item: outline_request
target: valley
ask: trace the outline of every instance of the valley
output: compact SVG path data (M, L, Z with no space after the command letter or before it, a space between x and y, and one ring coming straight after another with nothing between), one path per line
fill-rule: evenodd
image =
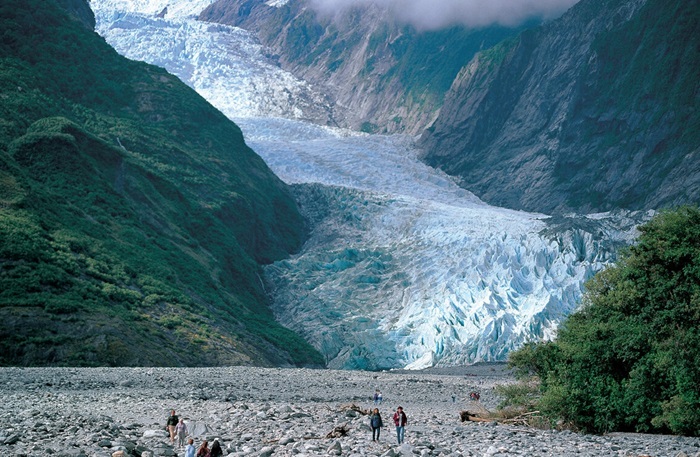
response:
M197 21L197 14L211 2L155 2L92 0L98 31L122 55L162 66L188 84L241 127L246 141L292 189L301 211L309 223L309 238L298 253L265 267L266 285L277 320L301 335L322 353L329 368L358 369L421 368L503 360L509 351L528 341L553 338L560 321L578 306L585 281L615 259L617 250L635 237L635 226L652 213L618 211L600 214L555 216L511 210L487 205L442 172L422 164L415 137L407 135L373 135L326 126L336 110L322 90L287 73L274 64L253 37L242 29ZM168 6L166 17L156 17Z

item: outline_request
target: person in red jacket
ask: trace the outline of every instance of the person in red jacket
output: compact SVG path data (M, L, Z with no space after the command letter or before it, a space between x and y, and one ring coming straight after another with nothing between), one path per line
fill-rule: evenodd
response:
M405 427L407 423L407 417L403 410L402 406L399 406L393 416L393 419L396 427L398 444L402 444L404 440Z

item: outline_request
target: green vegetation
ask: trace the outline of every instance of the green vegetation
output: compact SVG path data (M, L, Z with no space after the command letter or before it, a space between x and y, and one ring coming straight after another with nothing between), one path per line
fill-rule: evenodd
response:
M511 37L480 53L480 62L484 62L488 67L489 69L498 67L505 61L508 56L519 43L518 37ZM525 37L526 32L520 35Z
M441 104L444 96L459 72L479 51L486 49L517 33L517 29L493 26L485 29L468 29L461 26L443 30L420 32L406 26L399 37L389 45L390 54L396 63L383 78L387 80L397 78L406 89L417 98L426 96Z
M700 377L700 331L697 324L700 318L700 208L684 207L662 213L640 228L641 236L617 265L601 272L589 281L582 307L564 323L555 342L529 345L511 354L510 362L522 378L535 374L539 378L541 394L537 407L550 418L589 432L627 431L682 434L700 437L700 393L697 382Z
M322 365L322 357L298 336L273 321L261 279L261 264L281 258L298 248L305 237L303 222L286 187L244 143L240 129L198 95L164 70L122 58L92 31L53 2L9 0L0 5L0 320L0 364L41 365L164 365L277 364Z

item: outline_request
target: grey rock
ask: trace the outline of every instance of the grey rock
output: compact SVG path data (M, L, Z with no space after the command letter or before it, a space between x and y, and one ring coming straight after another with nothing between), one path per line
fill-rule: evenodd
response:
M466 65L454 81L437 119L421 138L427 163L457 177L461 185L492 205L544 213L597 212L616 208L647 209L698 201L700 190L697 185L699 170L696 143L673 140L686 129L677 114L678 107L664 102L665 93L654 94L654 102L643 103L644 90L626 86L629 69L622 65L613 72L595 44L608 35L632 27L651 28L657 18L645 19L645 0L612 1L584 1L585 7L573 8L556 20L522 33L518 38L502 45L493 53L483 52ZM600 93L620 84L635 95L629 97L605 96ZM650 51L633 47L627 52L631 55ZM683 44L691 48L699 43L695 38ZM651 155L665 158L657 162L647 160ZM673 29L674 24L665 23L663 29ZM669 44L660 42L648 46L665 46Z
M189 434L193 437L203 437L211 434L212 430L206 423L202 422L192 421L187 424Z
M625 433L601 436L549 431L502 425L481 425L473 423L460 423L457 414L460 405L453 405L449 394L464 387L464 376L387 372L377 373L318 370L273 370L245 367L197 369L152 369L159 378L147 378L144 369L60 369L27 371L22 383L6 382L11 369L0 368L0 383L3 387L4 410L0 412L0 421L6 428L0 435L19 434L23 440L13 445L2 445L2 453L9 455L41 455L54 456L67 453L86 454L91 457L110 457L111 451L97 446L94 429L103 427L105 421L96 418L96 404L108 403L116 424L132 424L108 441L136 445L127 456L182 455L183 449L168 447L168 436L142 438L144 431L155 429L163 418L153 410L164 410L173 403L171 398L160 399L152 393L154 389L171 391L178 400L178 411L195 421L209 424L211 431L206 437L220 436L227 445L227 452L238 457L257 457L263 454L304 457L333 454L336 442L340 444L341 455L356 457L361 456L482 457L491 446L497 451L491 457L507 455L543 455L594 457L609 457L613 455L676 457L680 454L696 457L700 448L700 439L668 436ZM378 384L385 394L399 399L410 414L405 446L395 446L393 427L386 427L378 444L370 442L364 416L351 420L348 435L331 441L323 438L332 428L347 422L339 407L344 401L327 402L330 392L340 398L360 397ZM252 414L238 422L233 416L245 410L237 405L222 405L218 399L205 402L187 401L185 387L180 392L178 380L201 377L201 370L205 370L209 389L219 398L217 389L234 391L250 405ZM46 411L46 417L32 416L36 422L77 426L76 438L67 439L57 426L53 437L29 430L18 434L29 415L24 413L31 408ZM309 416L257 422L254 415L259 411L281 411L286 405ZM492 384L508 382L511 378L482 376L468 379L482 388L482 401L491 402ZM119 400L111 395L115 381L126 370L137 380L134 388L119 392ZM54 384L51 397L39 388L26 389L26 385L42 386L48 371ZM62 379L70 380L71 387L63 389L57 388ZM242 385L253 381L257 384L254 392ZM73 448L66 445L67 440L79 445ZM195 438L195 445L199 445L203 438ZM277 380L286 385L280 390ZM359 407L371 406L360 402Z
M263 447L265 448L261 449L259 453L258 452L258 457L270 457L274 452L274 447Z
M340 442L341 441L334 441L334 443L327 449L327 453L330 455L341 455L342 453L342 446Z
M149 430L145 430L143 433L143 438L165 438L169 437L169 433L167 431L163 430L155 430L151 429Z
M84 451L80 449L63 449L59 451L57 451L54 455L57 457L87 457L87 453Z
M161 446L153 447L151 450L154 456L160 456L169 457L178 455L175 452L172 447L163 445L159 445Z
M20 439L20 435L18 434L14 434L7 437L3 440L3 444L7 445L11 445L17 443Z

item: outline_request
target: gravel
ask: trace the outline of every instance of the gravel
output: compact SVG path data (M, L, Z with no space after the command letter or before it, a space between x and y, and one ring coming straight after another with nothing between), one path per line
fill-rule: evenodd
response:
M700 439L676 436L616 433L599 436L500 424L495 422L460 422L459 412L477 406L467 398L473 389L480 393L479 407L494 410L499 401L492 387L513 381L504 365L483 365L459 369L430 370L423 372L374 372L236 367L218 368L0 368L3 405L0 422L0 456L112 456L121 451L128 456L184 456L184 449L171 445L164 426L171 408L185 420L197 446L204 440L220 439L225 455L260 457L279 455L302 457L319 455L403 457L460 456L607 456L700 457ZM379 441L373 443L365 410L375 407L371 398L378 388L384 396L379 408L385 425ZM400 404L408 415L405 444L397 445L391 415ZM337 437L326 438L335 430Z

